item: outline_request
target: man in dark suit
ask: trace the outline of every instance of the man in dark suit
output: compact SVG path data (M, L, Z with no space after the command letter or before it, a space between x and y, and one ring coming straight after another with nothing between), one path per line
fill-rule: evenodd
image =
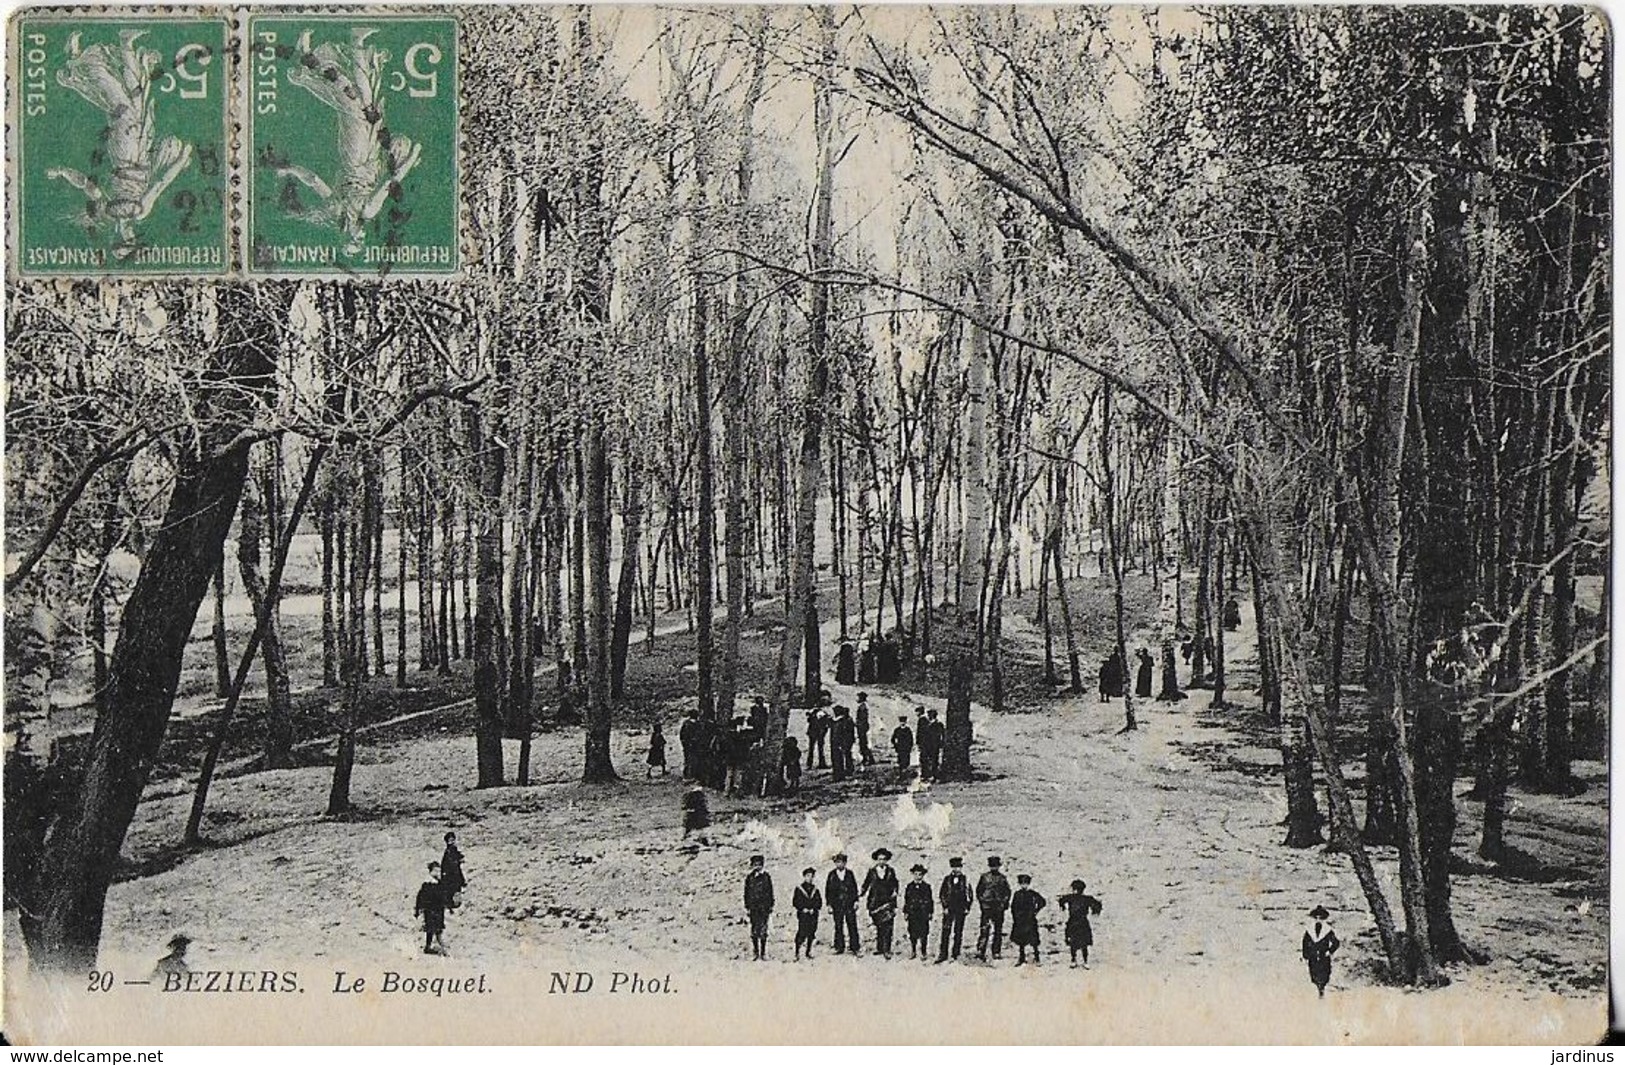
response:
M1012 894L1009 882L1001 870L1001 859L995 856L988 859L988 870L982 874L976 887L976 898L980 906L980 923L977 948L979 960L987 960L987 951L991 937L992 955L995 960L1001 958L1005 916L1008 910Z
M957 960L960 955L965 921L974 897L968 879L962 870L963 858L953 856L950 860L950 872L940 884L939 899L943 914L943 919L938 964L947 961L950 955L950 932L952 937L952 957Z
M750 924L753 953L753 960L764 960L768 933L768 921L774 906L774 892L771 877L765 870L764 856L758 854L750 857L750 869L745 878L743 896Z
M856 909L860 894L855 875L847 866L847 855L840 853L833 857L834 868L828 875L825 886L825 901L832 914L835 925L835 950L837 954L845 953L849 939L852 954L859 955L861 946L856 915Z
M845 707L837 707L830 728L832 771L832 779L839 781L848 778L853 773L853 758L852 751L856 736L854 724Z

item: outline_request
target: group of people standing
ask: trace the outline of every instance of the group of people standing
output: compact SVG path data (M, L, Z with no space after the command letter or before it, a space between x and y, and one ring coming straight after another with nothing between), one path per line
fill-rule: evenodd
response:
M839 781L850 777L854 770L854 750L861 766L873 766L877 762L870 743L871 715L866 692L858 692L856 698L856 713L850 713L846 707L837 704L828 713L821 706L807 709L807 735L806 768L830 768L832 779ZM914 727L910 727L907 715L900 716L890 738L899 775L906 777L912 773L914 754L918 748L920 776L925 780L935 779L939 773L946 730L935 709L917 707ZM794 737L787 737L784 767L789 778L790 741ZM799 778L799 765L794 776Z
M856 640L844 636L838 645L835 657L835 683L848 684L892 683L899 679L904 667L912 662L914 650L914 637L908 630L901 629L880 635L865 634Z
M1010 942L1019 949L1017 965L1040 961L1039 914L1048 902L1031 884L1031 874L1018 874L1014 891L1002 869L1002 858L992 855L973 889L959 856L949 859L950 870L933 894L923 863L911 866L909 882L901 885L888 848L876 848L861 887L844 853L835 855L820 893L815 867L805 868L791 899L796 915L795 960L813 956L820 915L827 908L834 923L834 953L858 956L862 951L857 915L859 903L864 902L874 931L876 956L892 957L896 915L901 907L910 944L910 958L930 961L930 926L939 907L942 917L936 963L960 958L966 919L974 903L980 911L975 955L981 961L1002 959L1006 917L1010 922ZM775 903L773 884L762 855L752 855L744 886L744 904L750 924L753 960L765 960L769 922ZM1090 918L1101 913L1101 901L1085 893L1086 883L1076 878L1057 904L1066 912L1065 940L1074 966L1086 967L1093 936Z

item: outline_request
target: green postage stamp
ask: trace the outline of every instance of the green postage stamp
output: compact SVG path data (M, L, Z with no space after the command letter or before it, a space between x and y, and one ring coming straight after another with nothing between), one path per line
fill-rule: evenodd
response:
M13 248L17 272L23 276L220 275L228 270L227 102L229 98L228 20L222 16L105 18L57 12L19 15L13 29Z
M277 14L247 17L245 82L247 232L245 267L253 275L449 275L459 270L457 25L454 19L422 17L312 17Z

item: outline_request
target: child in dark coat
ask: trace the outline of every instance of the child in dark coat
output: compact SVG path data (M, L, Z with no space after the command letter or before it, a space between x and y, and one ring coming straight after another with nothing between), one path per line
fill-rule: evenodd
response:
M793 894L793 904L797 917L797 929L795 943L795 960L800 960L804 948L806 956L810 959L816 935L819 914L823 904L822 895L815 883L816 869L809 867L802 871L802 882L798 884Z
M1017 878L1018 886L1010 901L1011 927L1010 941L1019 949L1017 965L1025 964L1027 947L1032 947L1034 964L1040 964L1039 949L1040 944L1037 914L1047 905L1047 900L1030 886L1032 878L1029 874L1019 874Z
M1088 952L1093 940L1089 916L1101 914L1101 902L1096 898L1084 893L1086 885L1082 879L1076 879L1071 882L1071 892L1058 900L1058 904L1067 914L1065 936L1071 955L1071 964L1076 968L1080 957L1084 968L1088 968Z
M911 948L911 959L917 956L922 960L929 960L929 933L934 904L931 886L924 880L928 869L920 864L911 867L912 880L905 886L904 899L904 911Z
M784 739L781 749L780 763L785 783L792 792L798 789L801 775L800 753L799 744L795 737L787 735Z
M666 742L660 722L656 721L653 725L650 737L648 754L646 759L647 765L646 778L652 777L654 770L658 768L662 776L667 775L668 770L666 759Z
M768 922L774 906L774 892L770 875L765 870L765 861L763 855L753 855L750 859L750 869L744 881L743 899L749 920L754 960L764 960L768 935Z
M441 866L439 862L431 862L428 866L430 878L421 885L415 899L414 916L422 916L424 931L424 953L445 952L442 937L445 925L446 896L441 878Z

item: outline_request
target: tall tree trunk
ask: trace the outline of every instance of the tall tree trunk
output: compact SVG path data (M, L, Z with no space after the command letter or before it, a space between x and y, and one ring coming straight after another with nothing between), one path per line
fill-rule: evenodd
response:
M618 575L611 646L611 696L619 700L623 692L630 636L633 625L633 611L638 585L638 563L642 533L644 492L639 464L628 454L625 466L626 471L624 493L621 562Z
M223 560L213 573L213 620L211 628L211 641L214 665L216 698L225 698L229 691L231 678L225 612L225 571Z
M793 550L786 624L775 666L768 728L763 747L768 792L775 795L784 789L777 757L787 730L789 713L788 682L794 671L798 651L805 642L808 658L816 663L818 639L807 640L809 617L816 617L814 601L814 552L824 408L830 373L829 342L830 292L827 280L810 282L809 349L810 363L806 394L802 406L802 434L799 455ZM810 258L814 274L822 278L833 262L833 222L834 120L831 82L835 60L835 24L833 7L816 9L825 75L815 87L814 126L818 150Z
M368 527L368 515L374 506L372 480L366 476L364 466L368 458L353 444L345 461L347 486L360 488L360 499L347 498L345 508L351 550L348 562L348 618L343 630L341 669L343 712L327 809L327 816L339 816L351 811L350 789L355 761L357 731L361 722L367 670L367 632L364 615L368 583L372 568L369 555L373 538Z
M502 522L498 507L502 499L507 462L504 450L494 442L499 426L486 424L490 410L469 416L470 445L475 457L479 504L474 549L475 593L473 659L477 788L501 787L506 781L502 740L504 729L504 672L498 655L502 638L501 608L502 588ZM499 409L505 400L493 398L493 407Z
M1102 476L1102 507L1104 512L1105 542L1112 581L1116 653L1122 668L1125 722L1124 731L1134 731L1137 727L1134 709L1134 687L1129 668L1123 580L1123 561L1117 517L1115 464L1112 453L1112 383L1104 382L1101 397L1101 425L1100 448Z
M609 466L602 413L592 411L584 438L586 511L587 615L588 634L586 667L588 696L584 778L585 783L605 783L617 779L610 752L611 715L610 676L610 623L609 540L610 536L609 491Z

